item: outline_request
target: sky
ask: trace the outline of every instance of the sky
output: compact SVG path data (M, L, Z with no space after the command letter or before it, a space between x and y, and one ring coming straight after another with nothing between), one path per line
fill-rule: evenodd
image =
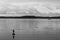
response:
M60 0L0 0L3 1L14 2L40 2L42 1L47 2L45 1L52 2L60 2Z
M23 9L24 10L26 8L34 8L38 11L42 13L56 13L60 13L60 8L59 10L60 6L60 2L59 4L60 0L24 0L26 1L22 0L23 1L19 0L1 0L0 3L0 5L1 3L0 8L3 6L4 7L10 8L18 6L20 8L18 9ZM58 9L56 9L57 7ZM59 5L59 8L58 7ZM44 11L45 12L43 12L43 11Z
M60 0L0 0L1 1L7 3L11 2L9 3L13 2L12 3L14 2L16 3L27 2L49 2L56 3L60 3Z

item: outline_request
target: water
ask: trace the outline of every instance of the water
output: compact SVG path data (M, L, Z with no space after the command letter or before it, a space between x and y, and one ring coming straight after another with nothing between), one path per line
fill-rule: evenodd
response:
M56 28L56 30L52 30L55 26L58 27L59 25L56 24L59 24L60 22L59 20L49 21L48 20L43 20L43 19L41 20L39 19L39 20L38 19L37 20L36 19L0 19L0 40L13 40L13 38L12 38L12 29L15 29L15 33L16 35L15 35L15 39L14 40L60 40L60 31L59 31L60 29L58 29ZM37 26L37 24L39 24L39 22L40 22L39 28L40 27L40 30L37 30L38 28L37 29L36 28L34 29L34 27L33 26ZM44 27L42 25L44 25ZM51 28L49 28L51 26ZM45 27L47 27L47 29ZM51 23L53 23L51 24ZM49 24L48 24L49 23ZM45 25L44 25L45 24ZM56 25L57 25L57 26Z

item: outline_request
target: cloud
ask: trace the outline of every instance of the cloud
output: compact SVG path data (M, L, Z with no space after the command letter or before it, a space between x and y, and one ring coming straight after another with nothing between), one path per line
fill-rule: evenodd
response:
M0 4L0 9L1 7L6 7L4 10L6 9L11 10L16 10L22 11L32 9L36 10L41 13L47 13L45 14L53 13L60 13L59 11L60 11L60 8L59 10L60 7L59 8L57 7L60 5L60 4L59 3L46 2L27 2L15 3L8 3L4 4L3 1L1 5ZM59 5L56 5L58 4L59 4ZM1 6L2 5L4 5L2 6ZM17 8L18 8L19 9L17 9ZM7 11L8 10L6 10L6 11Z

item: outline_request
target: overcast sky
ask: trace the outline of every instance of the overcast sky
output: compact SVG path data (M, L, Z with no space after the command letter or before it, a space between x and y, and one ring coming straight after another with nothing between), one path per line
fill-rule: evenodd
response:
M59 4L60 0L0 0L0 3L2 2L4 8L4 4L6 6L6 2L8 4L7 6L9 7L10 4L8 4L8 3L11 3L12 4L11 6L13 5L14 6L16 5L16 6L19 6L20 7L22 6L23 7L25 8L25 6L27 6L26 4L28 4L28 7L30 7L30 5L31 3L30 2L34 3L33 2L39 2L39 6L37 7L39 11L41 11L44 10L46 12L46 10L48 10L46 6L48 6L48 8L52 8L53 10L51 10L52 11L55 13L55 12L59 12L60 13L60 9L59 10L55 10L56 7L55 6L56 4L55 3L58 3L59 5L60 6L60 3ZM26 5L22 6L23 3ZM19 3L19 4L15 4L15 3ZM45 4L42 6L42 4ZM48 11L47 13L51 11ZM13 2L14 4L12 4ZM49 3L51 3L50 5ZM20 4L22 5L20 6ZM28 2L28 3L25 2ZM45 3L48 2L48 3ZM3 2L5 2L3 3ZM45 5L45 7L44 6ZM41 7L43 7L41 8ZM26 4L25 3L26 3ZM1 4L0 4L1 5ZM55 4L55 5L54 5ZM60 7L59 7L60 8ZM50 10L50 9L49 10Z
M45 1L52 2L58 2L56 3L60 2L60 0L0 0L3 1L14 2L33 2L31 1L36 2L40 2L42 1L47 2Z

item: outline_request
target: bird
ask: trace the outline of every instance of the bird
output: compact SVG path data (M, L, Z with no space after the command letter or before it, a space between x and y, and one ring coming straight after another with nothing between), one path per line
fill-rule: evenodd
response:
M13 33L12 34L14 40L15 37L15 30L13 28Z

